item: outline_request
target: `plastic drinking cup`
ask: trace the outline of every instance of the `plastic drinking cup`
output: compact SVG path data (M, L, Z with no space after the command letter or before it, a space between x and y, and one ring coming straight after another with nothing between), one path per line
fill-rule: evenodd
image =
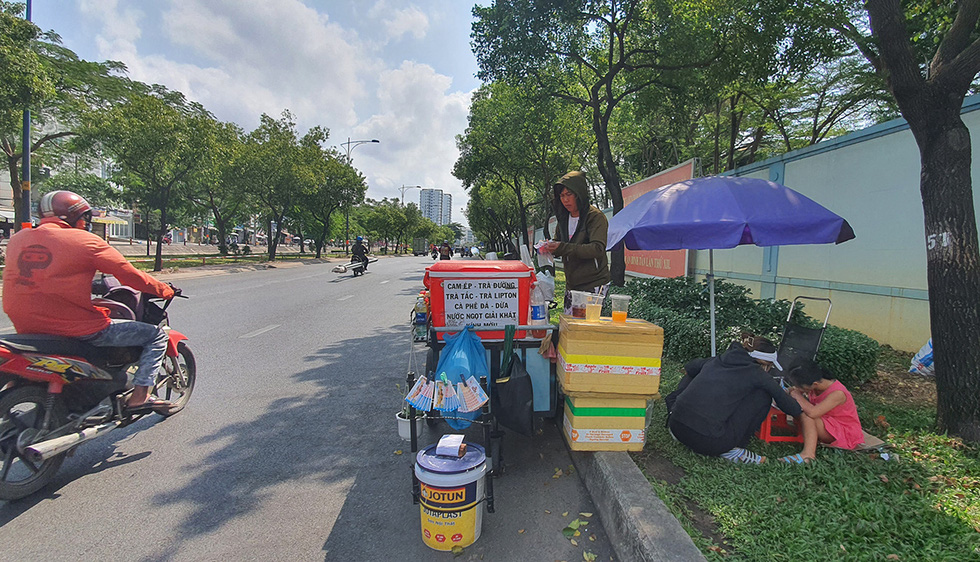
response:
M586 306L589 293L582 291L570 290L572 299L571 312L572 317L579 318L585 318L586 314Z
M587 296L585 312L585 320L588 322L598 322L600 318L603 300L604 300L603 296L594 294L588 294Z
M625 323L628 315L628 308L631 297L628 295L611 295L612 321L616 323Z

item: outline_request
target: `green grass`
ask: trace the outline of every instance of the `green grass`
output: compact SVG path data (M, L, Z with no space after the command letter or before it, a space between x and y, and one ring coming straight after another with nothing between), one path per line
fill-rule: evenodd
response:
M816 462L802 467L770 462L760 466L734 465L722 460L697 455L672 439L664 427L665 410L661 401L655 406L644 454L663 455L686 473L675 486L648 475L654 487L709 559L785 560L980 560L980 455L975 447L933 431L934 407L896 408L858 390L854 394L865 429L886 439L899 459L883 460L879 455L820 449ZM687 500L713 516L718 532L727 538L727 543L714 545L691 525ZM797 444L767 444L754 439L749 448L772 459L799 451ZM674 389L681 376L680 363L664 361L661 392ZM873 421L883 415L890 425L887 435Z

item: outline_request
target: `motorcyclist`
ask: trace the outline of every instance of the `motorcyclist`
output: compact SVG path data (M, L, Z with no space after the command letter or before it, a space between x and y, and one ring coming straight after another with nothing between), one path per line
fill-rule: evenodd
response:
M149 394L166 352L168 336L160 327L147 323L109 318L107 310L91 303L91 285L96 271L113 275L122 283L137 290L165 298L173 297L174 289L137 269L116 250L100 237L89 232L92 208L84 198L70 191L55 191L46 194L40 199L39 208L42 219L38 227L22 230L11 237L8 244L9 265L3 274L3 310L9 317L18 333L49 334L79 339L91 345L102 347L139 346L143 348L134 378L134 388L125 405L131 411L163 411L173 406L169 402L153 398Z
M448 240L444 240L444 243L439 247L440 260L450 260L453 252L452 248L449 244Z
M352 263L355 259L360 261L364 264L362 269L365 273L368 265L367 250L363 243L363 236L357 236L355 243L351 248L352 258Z

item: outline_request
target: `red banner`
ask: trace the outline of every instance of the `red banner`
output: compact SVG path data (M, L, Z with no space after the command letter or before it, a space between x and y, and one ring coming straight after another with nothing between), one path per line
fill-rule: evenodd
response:
M625 263L627 272L662 278L681 277L687 274L687 250L669 250L635 251L627 249L625 253ZM624 205L628 205L634 200L646 193L667 185L693 178L695 170L696 161L693 159L622 189Z

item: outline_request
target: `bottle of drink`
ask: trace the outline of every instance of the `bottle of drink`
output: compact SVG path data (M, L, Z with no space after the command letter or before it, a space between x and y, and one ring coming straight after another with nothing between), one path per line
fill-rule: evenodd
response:
M426 334L427 312L428 312L424 296L419 295L414 310L414 322L413 320L414 338L417 341L421 341L425 340Z
M530 312L529 325L544 325L548 324L548 308L547 303L544 299L543 293L539 286L535 285L531 292L530 299ZM546 330L531 330L531 336L537 338L542 338L547 334Z

